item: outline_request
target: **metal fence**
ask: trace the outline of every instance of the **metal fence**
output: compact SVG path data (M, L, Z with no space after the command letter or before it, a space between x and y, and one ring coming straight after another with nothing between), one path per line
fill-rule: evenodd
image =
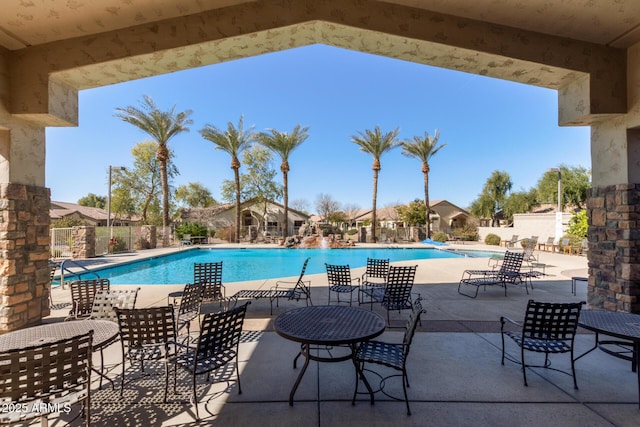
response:
M51 241L50 250L50 255L52 259L58 259L71 258L73 250L73 228L58 228L50 230Z

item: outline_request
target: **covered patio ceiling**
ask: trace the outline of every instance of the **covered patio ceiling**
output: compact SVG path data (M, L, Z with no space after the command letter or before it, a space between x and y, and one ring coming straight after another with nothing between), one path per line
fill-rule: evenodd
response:
M382 2L371 0L359 0L354 2L356 7L367 7L367 3L387 3L470 19L476 21L494 24L616 48L627 48L640 40L640 2L631 0L601 0L595 1L571 0L389 0ZM244 3L262 3L266 1L236 0L95 0L45 1L3 0L0 18L0 46L10 50L19 50L27 47L102 33L179 17L197 14ZM311 7L323 4L324 0L298 0L302 2L307 1Z

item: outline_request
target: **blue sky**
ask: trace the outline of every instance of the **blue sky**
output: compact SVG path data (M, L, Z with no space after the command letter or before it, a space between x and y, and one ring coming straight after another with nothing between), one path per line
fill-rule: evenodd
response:
M589 127L558 127L556 91L321 45L314 45L135 81L82 91L79 95L79 126L75 128L47 128L46 186L51 189L53 201L75 202L90 192L107 196L108 166L131 166L131 150L135 144L148 139L145 133L115 117L116 108L139 104L143 94L150 95L161 109L193 110L191 131L177 136L170 142L180 174L173 185L198 182L208 188L219 202L221 181L233 178L229 156L201 137L198 131L208 124L221 128L245 115L245 125L254 125L257 132L272 128L288 132L297 124L310 127L310 136L290 157L289 200L305 199L313 213L318 194L324 193L341 203L354 203L365 209L372 204L372 158L351 141L351 136L379 125L384 132L400 127L399 139L408 139L438 129L446 146L430 162L430 199L446 199L465 209L479 195L486 180L494 170L506 171L511 177L514 191L531 189L547 169L561 164L591 168ZM382 156L378 192L378 207L407 202L423 197L423 180L420 161L402 155L399 148ZM279 171L279 160L274 158L274 167Z

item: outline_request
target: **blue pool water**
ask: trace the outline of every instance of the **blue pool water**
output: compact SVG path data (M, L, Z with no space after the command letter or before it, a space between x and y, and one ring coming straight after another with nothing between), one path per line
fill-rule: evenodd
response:
M358 248L336 249L195 249L106 268L93 270L102 278L109 278L112 284L183 284L193 281L193 263L199 263L223 261L223 283L242 281L270 279L293 276L298 276L305 259L311 257L305 273L310 274L322 273L326 271L324 264L347 264L353 268L366 266L367 258L389 258L391 262L410 260L440 258L458 258L468 256L480 256L489 257L493 252L469 251L450 251L431 248L410 249L398 248ZM83 278L95 278L94 274L86 274Z

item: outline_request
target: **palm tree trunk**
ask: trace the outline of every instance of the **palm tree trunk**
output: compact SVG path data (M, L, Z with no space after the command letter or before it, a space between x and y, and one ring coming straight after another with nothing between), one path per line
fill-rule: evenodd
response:
M234 175L236 190L236 200L235 204L236 212L236 230L235 243L240 243L240 223L241 219L240 204L241 190L240 185L239 168L234 168Z
M283 171L283 175L284 199L284 218L283 239L287 240L286 239L288 234L288 173Z
M430 205L428 185L429 182L428 177L428 172L424 172L423 177L424 175L424 191L426 211L426 232L427 238L431 239L431 221L429 213L430 213Z
M372 239L373 243L377 243L376 233L377 217L376 212L377 196L378 174L378 170L374 168L373 185L372 211Z
M165 232L169 224L169 190L167 172L167 163L166 159L160 158L160 165L161 183L163 199L162 200L162 214L163 236L163 247L167 247L169 243L169 234Z

